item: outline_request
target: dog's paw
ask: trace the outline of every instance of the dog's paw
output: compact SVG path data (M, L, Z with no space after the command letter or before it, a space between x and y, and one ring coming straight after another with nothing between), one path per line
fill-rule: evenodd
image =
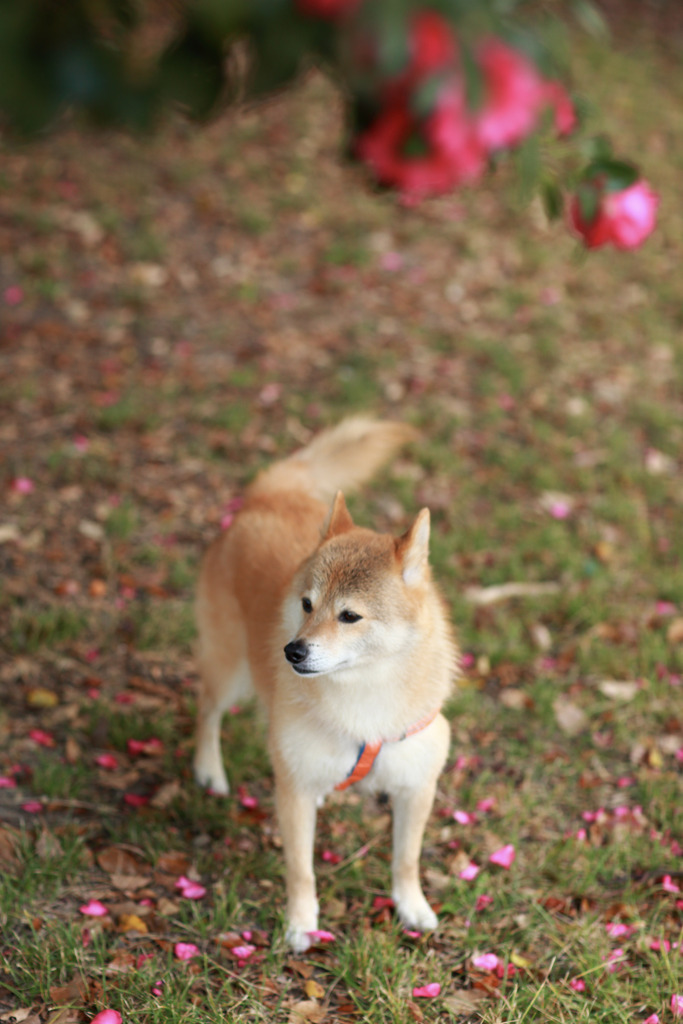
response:
M196 759L194 765L194 774L196 782L211 793L222 796L227 796L230 792L230 788L228 780L222 765L210 765L202 763L200 759Z
M410 929L421 931L430 931L436 929L438 922L438 918L421 892L407 897L394 893L393 897L397 913L403 925Z
M315 929L305 930L291 924L286 928L286 941L291 950L296 953L302 953L308 950L312 944L311 934Z

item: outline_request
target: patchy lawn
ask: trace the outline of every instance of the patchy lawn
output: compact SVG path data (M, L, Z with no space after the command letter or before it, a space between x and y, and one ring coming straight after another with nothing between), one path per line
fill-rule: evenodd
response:
M643 1021L654 1013L672 1022L672 995L682 994L683 536L681 457L683 442L683 205L683 82L679 71L646 44L609 55L590 46L577 55L576 80L587 77L624 152L640 152L644 172L662 195L661 228L640 252L581 255L565 228L518 204L514 182L503 166L481 187L410 210L368 190L361 171L339 162L341 107L327 84L315 77L258 110L229 115L202 132L175 121L149 141L66 131L25 148L4 147L0 169L0 642L0 1020L70 1024L111 1005L129 1021L310 1020ZM325 424L358 409L409 419L423 438L352 504L359 520L399 532L425 503L434 513L433 559L467 655L467 674L451 706L453 749L425 840L425 890L442 917L439 932L418 939L401 933L388 906L389 810L337 794L321 812L317 841L322 926L336 936L302 957L289 956L282 942L282 862L259 720L250 708L228 716L224 732L235 796L225 801L196 791L190 773L194 701L192 590L198 559L244 481L266 460L288 452ZM516 855L508 868L491 863L490 854L511 844ZM439 996L412 993L439 982ZM198 950L186 961L180 942Z

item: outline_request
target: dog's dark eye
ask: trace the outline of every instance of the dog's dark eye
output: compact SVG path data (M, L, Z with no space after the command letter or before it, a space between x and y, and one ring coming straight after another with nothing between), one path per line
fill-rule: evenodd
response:
M302 607L304 612L308 614L312 612L313 608L312 602L307 596L302 599Z
M338 615L338 620L343 623L352 624L358 622L362 617L362 616L352 611L348 610L344 610Z

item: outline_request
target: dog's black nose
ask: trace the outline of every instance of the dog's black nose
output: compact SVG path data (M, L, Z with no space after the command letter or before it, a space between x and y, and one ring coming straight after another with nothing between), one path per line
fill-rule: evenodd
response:
M308 654L308 648L306 642L300 639L292 641L285 646L284 651L287 660L292 664L298 664L304 661Z

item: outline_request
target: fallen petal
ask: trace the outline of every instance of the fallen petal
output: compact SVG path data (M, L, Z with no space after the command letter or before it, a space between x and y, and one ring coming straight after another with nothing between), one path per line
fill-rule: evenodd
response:
M670 1004L672 1012L674 1016L683 1016L683 995L679 994L672 994Z
M460 870L458 877L467 881L475 879L481 870L475 863L472 862L465 867L461 872Z
M584 980L580 978L572 978L569 983L571 989L578 992L584 992L586 989L586 984Z
M433 982L423 986L413 988L412 992L413 998L434 998L439 996L441 991L441 985L437 982Z
M508 844L491 854L489 858L490 862L499 866L509 869L515 859L516 855L514 846L512 844Z
M93 899L79 908L80 912L86 916L98 917L107 915L109 912L106 906L102 902Z
M320 942L326 943L335 941L335 937L333 933L325 930L315 930L306 933L313 943Z
M122 1016L118 1011L111 1009L106 1009L101 1011L91 1020L90 1024L122 1024Z
M174 952L177 959L182 960L189 960L198 955L200 951L196 945L192 943L179 942L174 945Z
M488 953L475 956L472 959L472 964L476 969L484 971L494 971L499 965L500 961L497 955L492 953Z

